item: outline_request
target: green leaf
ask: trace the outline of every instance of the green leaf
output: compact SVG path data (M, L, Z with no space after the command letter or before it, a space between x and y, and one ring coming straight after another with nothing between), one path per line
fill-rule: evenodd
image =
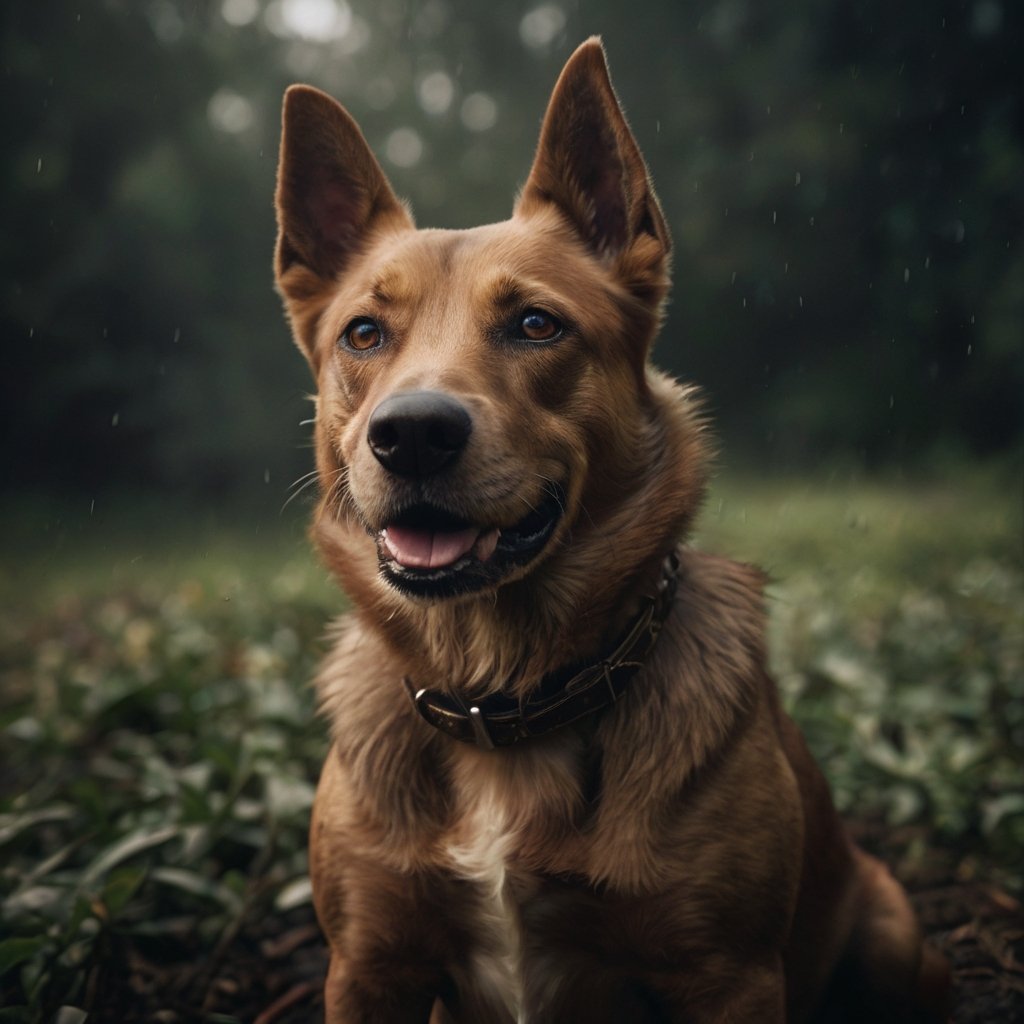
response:
M15 893L3 902L3 917L12 921L24 916L36 915L53 920L59 920L65 917L69 898L72 894L69 889L56 886L30 886Z
M35 1018L29 1008L25 1006L11 1006L6 1008L0 1008L0 1024L30 1024Z
M47 946L48 940L44 937L26 937L22 938L13 938L0 941L0 976L12 968L34 957Z
M219 903L232 912L240 910L241 902L237 895L228 887L194 872L179 868L169 867L159 867L152 872L153 880L193 895Z
M70 1006L62 1006L58 1010L54 1018L54 1024L84 1024L88 1017L88 1012L78 1007Z
M988 836L992 835L1005 819L1018 815L1024 815L1024 793L1008 793L988 801L983 805L982 830L984 835Z
M46 822L69 820L74 816L75 812L72 807L65 805L54 805L22 813L0 815L0 846L4 845L26 830Z
M283 887L277 895L274 901L274 908L282 913L312 902L312 885L309 876L304 876L294 880Z
M84 888L89 888L95 885L101 877L120 863L145 851L169 841L180 833L179 827L175 825L153 831L146 829L140 829L127 835L99 855L83 872L80 885Z
M111 916L116 916L128 903L138 890L146 876L146 869L137 867L125 867L113 873L104 887L101 899L103 904Z

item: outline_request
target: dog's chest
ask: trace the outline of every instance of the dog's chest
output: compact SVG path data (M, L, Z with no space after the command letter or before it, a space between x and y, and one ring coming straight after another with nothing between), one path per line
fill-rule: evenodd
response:
M515 1021L522 1017L522 936L518 886L513 884L510 859L513 839L501 808L486 803L479 806L463 819L458 837L447 848L450 869L456 876L473 883L474 896L464 908L472 944L464 982L486 1004L496 1004L506 1010Z
M465 924L473 942L462 982L484 1006L495 1007L494 1020L507 1015L514 1021L525 1022L524 985L528 973L536 973L537 963L529 962L523 932L523 911L546 899L544 881L525 866L520 852L534 830L551 828L553 809L518 780L484 775L463 786L459 801L462 811L446 845L447 869L458 878L471 882L473 895L464 908Z

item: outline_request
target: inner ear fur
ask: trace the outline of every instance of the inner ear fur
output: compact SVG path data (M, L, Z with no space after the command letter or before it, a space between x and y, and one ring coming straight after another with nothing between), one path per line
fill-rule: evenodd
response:
M571 222L590 249L599 256L615 260L639 244L647 251L644 263L653 271L654 264L666 262L671 248L670 237L644 161L612 87L601 41L593 36L573 53L558 79L544 119L535 160L517 206L517 212L526 215L543 204L554 203Z
M278 226L275 267L278 286L287 301L307 298L326 282L333 281L374 230L385 227L399 229L413 225L407 208L398 200L355 121L341 105L320 90L298 84L287 89L284 100L282 134L275 201Z

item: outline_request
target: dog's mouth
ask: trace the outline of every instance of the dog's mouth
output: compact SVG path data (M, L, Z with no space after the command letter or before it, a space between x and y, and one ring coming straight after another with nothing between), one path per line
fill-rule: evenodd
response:
M377 550L383 576L399 590L412 595L428 597L445 597L466 593L496 585L514 568L527 564L545 547L564 511L564 492L556 485L549 485L539 505L516 523L502 527L474 524L438 506L422 503L409 506L395 515L377 535Z

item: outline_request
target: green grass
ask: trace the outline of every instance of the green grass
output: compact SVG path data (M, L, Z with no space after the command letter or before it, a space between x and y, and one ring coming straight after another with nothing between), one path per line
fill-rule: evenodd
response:
M78 522L34 530L24 515L7 535L0 624L0 897L0 1020L49 1021L59 1008L104 1006L129 961L181 965L187 982L175 998L201 1006L216 969L239 938L309 902L304 836L315 779L327 742L308 687L327 620L342 604L295 523L168 522L152 509L149 516L118 524L83 515ZM1019 752L1024 744L1024 599L1019 486L979 476L964 484L762 482L727 477L714 485L697 535L700 546L762 564L770 573L772 668L846 812L925 826L931 842L948 846L964 864L1020 888L1024 819Z

